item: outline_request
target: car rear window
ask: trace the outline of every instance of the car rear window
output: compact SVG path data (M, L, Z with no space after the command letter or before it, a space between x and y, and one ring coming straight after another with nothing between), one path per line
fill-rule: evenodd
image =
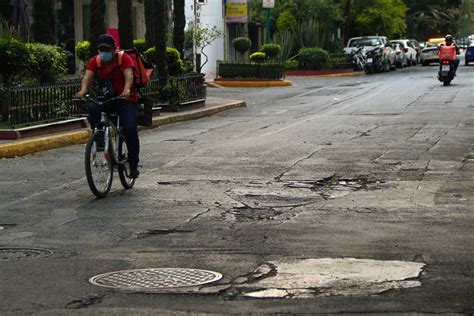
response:
M355 39L350 41L348 47L352 47L361 46L361 47L366 46L376 46L381 45L380 41L377 39Z

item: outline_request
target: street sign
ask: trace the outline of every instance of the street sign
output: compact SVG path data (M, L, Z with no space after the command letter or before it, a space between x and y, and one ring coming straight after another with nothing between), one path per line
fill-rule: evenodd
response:
M196 0L196 3L199 5L206 5L207 4L207 0Z
M275 0L263 0L263 8L274 8L275 4Z

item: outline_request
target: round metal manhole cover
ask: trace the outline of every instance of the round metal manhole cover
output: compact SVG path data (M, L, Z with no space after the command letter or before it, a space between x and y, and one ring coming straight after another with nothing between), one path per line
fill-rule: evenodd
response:
M21 261L31 259L46 257L52 254L53 252L49 250L36 248L30 248L8 247L2 247L0 250L0 261Z
M89 282L98 286L116 289L131 290L150 290L173 289L202 285L218 281L222 278L221 274L216 272L204 270L175 268L152 268L150 269L145 269L129 270L112 272L95 276L89 279Z

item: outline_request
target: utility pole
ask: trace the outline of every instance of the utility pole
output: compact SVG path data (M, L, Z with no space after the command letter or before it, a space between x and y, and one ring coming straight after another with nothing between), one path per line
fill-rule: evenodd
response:
M270 42L270 33L271 23L272 9L274 8L275 4L275 0L264 0L262 6L267 9L266 24L266 29L265 44L271 43Z

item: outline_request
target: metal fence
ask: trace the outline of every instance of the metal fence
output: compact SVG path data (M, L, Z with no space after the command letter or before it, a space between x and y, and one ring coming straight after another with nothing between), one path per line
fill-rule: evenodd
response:
M1 120L8 123L13 126L33 124L64 119L74 117L83 116L87 114L86 103L72 101L73 96L80 88L80 80L71 80L53 84L41 85L32 85L10 88L0 91ZM151 83L142 91L143 96L151 98L157 106L164 103L175 104L182 104L195 102L205 100L206 96L206 91L204 75L200 74L170 77L168 89L169 93L166 96L166 102L159 101L164 97L160 94L158 79L153 79Z
M170 77L167 89L167 91L161 92L159 90L159 79L153 79L142 91L143 96L147 97L152 99L155 105L166 104L173 104L171 105L190 103L205 100L206 98L206 91L204 74L191 74L187 75L183 75L176 77Z

